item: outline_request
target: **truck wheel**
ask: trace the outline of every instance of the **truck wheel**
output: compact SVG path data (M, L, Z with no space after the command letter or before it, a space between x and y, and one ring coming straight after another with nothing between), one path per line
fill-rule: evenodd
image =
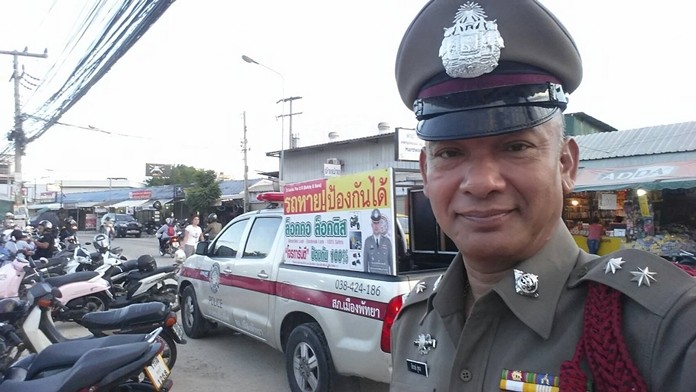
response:
M192 286L189 286L184 289L183 293L181 310L182 316L182 325L186 335L193 339L205 336L207 329L207 323L200 311L197 301L195 292Z
M285 351L287 375L291 390L295 392L326 392L331 390L334 374L333 364L323 331L317 323L305 323L295 328L289 336Z

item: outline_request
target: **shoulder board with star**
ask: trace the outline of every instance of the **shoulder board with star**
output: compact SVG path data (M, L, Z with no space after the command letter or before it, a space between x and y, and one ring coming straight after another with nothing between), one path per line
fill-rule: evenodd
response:
M417 283L411 291L405 296L404 301L402 308L404 308L415 303L427 300L433 293L439 282L442 279L442 275L438 275L426 278L425 278Z
M634 249L623 249L595 259L583 265L579 266L573 275L579 277L577 282L588 281L594 281L609 286L624 294L656 314L663 315L669 310L675 300L685 292L696 287L696 278L688 274L671 262L650 253Z

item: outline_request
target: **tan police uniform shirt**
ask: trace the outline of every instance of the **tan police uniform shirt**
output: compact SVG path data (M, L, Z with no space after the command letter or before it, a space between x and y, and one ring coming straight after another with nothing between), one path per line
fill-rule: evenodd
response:
M462 258L459 254L439 282L434 277L409 294L392 330L392 374L391 391L498 391L503 370L531 372L541 375L558 376L562 362L571 359L582 330L582 314L587 288L585 282L591 280L610 286L624 293L623 318L623 332L629 352L650 391L696 391L696 280L665 260L638 250L622 250L601 258L581 252L563 223L559 222L558 228L549 243L536 255L519 263L516 269L538 275L538 298L516 294L513 272L475 302L470 318L466 320L464 308L467 279ZM646 268L655 273L650 286L638 284L630 272ZM608 258L619 258L625 262L614 273L605 271Z

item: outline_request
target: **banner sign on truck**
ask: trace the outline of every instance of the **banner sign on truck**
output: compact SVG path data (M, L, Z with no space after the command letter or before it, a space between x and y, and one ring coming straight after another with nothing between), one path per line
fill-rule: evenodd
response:
M289 184L284 187L284 198L285 262L289 264L304 265L345 270L387 274L395 274L395 218L392 168L359 173Z

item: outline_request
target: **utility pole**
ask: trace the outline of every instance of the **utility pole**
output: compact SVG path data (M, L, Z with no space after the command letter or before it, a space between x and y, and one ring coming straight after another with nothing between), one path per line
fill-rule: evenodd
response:
M289 102L289 114L282 114L276 117L289 117L289 142L288 146L289 149L296 148L296 144L295 140L297 140L293 137L292 126L292 119L294 115L302 114L302 112L293 113L292 104L294 100L303 99L299 96L290 97L281 99L276 103L285 102Z
M248 152L247 143L247 134L246 117L246 113L244 110L243 115L243 137L241 145L243 151L244 171L244 182L243 180L244 188L243 211L246 213L249 209L249 197L248 174L248 169L247 150Z
M22 204L23 197L21 191L22 185L22 165L21 161L22 157L25 153L25 149L27 142L26 136L23 129L23 119L21 111L20 95L19 94L20 81L25 73L20 73L18 56L29 57L46 58L48 57L46 48L42 54L36 53L29 53L25 47L24 51L4 51L0 50L0 54L13 55L13 73L12 78L14 81L14 104L15 108L14 117L14 129L8 136L8 141L14 141L15 147L15 204Z

